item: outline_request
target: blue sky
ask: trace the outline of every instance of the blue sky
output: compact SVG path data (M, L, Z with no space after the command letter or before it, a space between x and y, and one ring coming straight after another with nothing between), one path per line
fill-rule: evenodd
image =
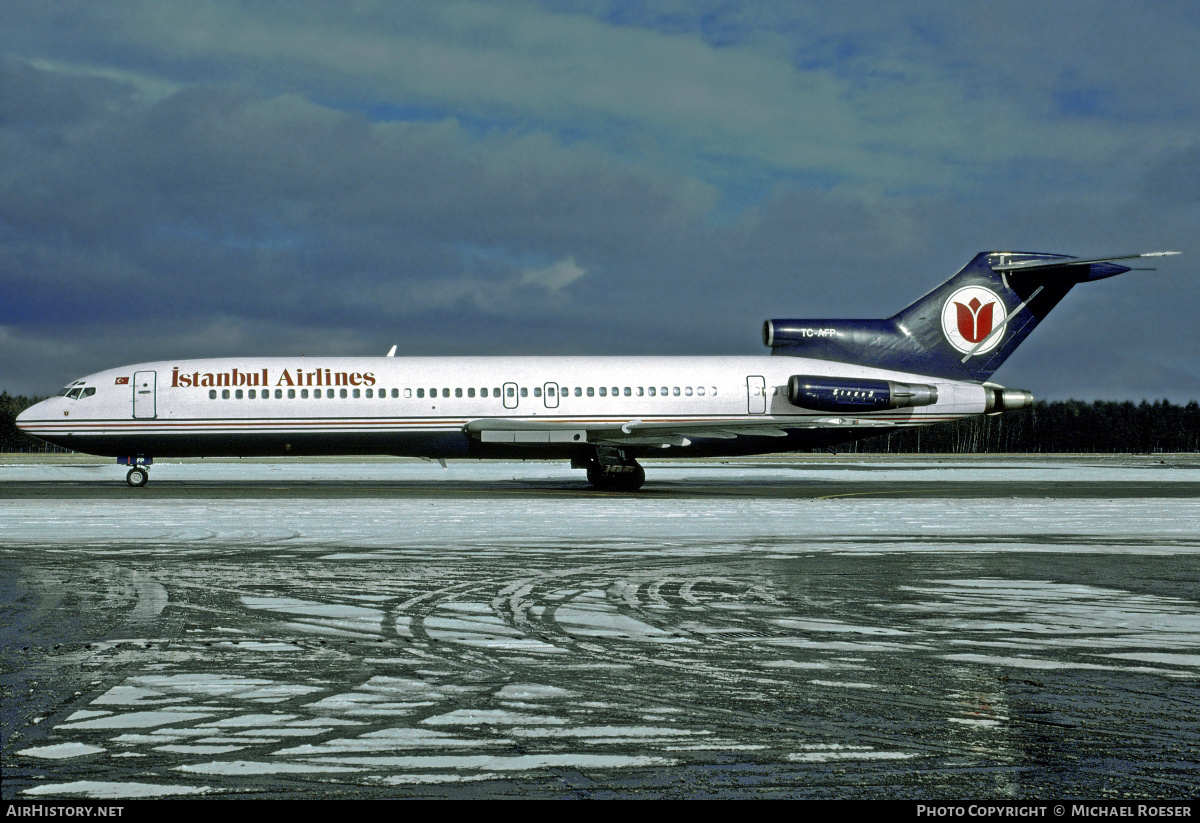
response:
M145 3L6 2L0 18L0 389L43 395L84 372L141 360L251 354L414 354L529 353L764 353L758 332L765 317L889 317L984 250L1015 249L1091 255L1170 249L1184 251L1152 273L1134 273L1077 289L995 377L1048 398L1200 398L1200 281L1195 277L1200 191L1200 6L1186 2L1105 3L449 2L249 3L156 0Z

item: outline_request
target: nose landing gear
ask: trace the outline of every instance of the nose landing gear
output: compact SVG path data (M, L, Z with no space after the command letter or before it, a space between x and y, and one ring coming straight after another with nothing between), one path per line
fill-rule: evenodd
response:
M128 485L134 488L140 488L145 486L148 481L148 472L146 468L153 463L153 458L140 456L130 456L126 457L117 457L118 464L131 466L126 476L126 481Z

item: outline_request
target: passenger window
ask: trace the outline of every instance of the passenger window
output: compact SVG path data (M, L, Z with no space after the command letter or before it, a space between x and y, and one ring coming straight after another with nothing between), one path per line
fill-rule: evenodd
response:
M648 388L648 395L652 397L656 397L656 391L655 387L652 386Z
M613 396L618 396L620 392L618 387L612 387L611 391Z
M347 389L343 388L341 389L340 390L340 398L342 399L346 399L347 397Z
M644 391L643 387L638 386L640 387L637 387L636 394L640 397L644 395Z
M705 391L704 387L697 387L696 392L698 396L703 396L705 395Z
M248 399L257 399L256 394L256 390L252 389L248 391Z
M541 397L542 395L542 389L539 387L535 387L534 390L534 396L537 397Z
M507 396L510 397L515 397L515 390L512 388L508 388L507 391Z
M582 388L580 387L575 387L574 390L574 394L577 398L578 397L582 395Z
M425 390L422 388L418 388L417 391L417 397L422 399L425 395Z
M209 391L209 398L212 399L216 399L217 395L217 393L215 389L213 389Z
M599 390L599 394L602 398L603 397L607 396L607 388L605 387L600 387Z
M485 398L488 397L488 390L485 386L485 388L481 388L480 392L480 396Z
M686 396L693 396L693 391L691 386L685 388L684 392Z
M660 390L661 396L665 396L664 397L669 395L669 391L668 387L663 386Z
M520 387L520 396L523 397L527 397L528 395L528 390L526 387L522 387L521 389Z
M461 388L456 388L455 391L455 398L459 398L463 397L463 392Z
M352 396L356 399L360 397L360 390L356 388L352 390ZM345 391L343 388L342 392L342 396L345 397Z
M369 388L365 390L365 396L369 399L373 397L373 390ZM383 390L381 390L381 397L383 394Z
M556 393L555 389L552 385L551 387L547 387L546 392L548 397L554 397Z
M296 395L296 389L287 389L287 399L295 399ZM306 398L307 396L307 390L302 390L302 396Z
M590 397L594 396L595 392L593 387L587 387L586 392L587 396Z
M442 391L442 397L447 398L449 398L450 394L450 390L447 388L443 388Z
M710 387L712 396L716 396L717 395L717 391L716 387Z
M469 387L467 391L467 396L470 398L474 398L476 395L476 391L474 387Z
M678 387L673 387L673 393L672 391L673 396L680 396L680 388Z
M631 396L632 392L630 387L624 387L624 391L623 389L624 396Z
M223 389L221 395L222 395L222 399L230 399L230 391L227 389Z
M499 397L501 396L499 388L493 388L492 391L492 396L495 397Z
M283 395L283 389L276 389L274 395L276 399L282 399ZM293 398L295 395L293 390L289 390L289 398Z

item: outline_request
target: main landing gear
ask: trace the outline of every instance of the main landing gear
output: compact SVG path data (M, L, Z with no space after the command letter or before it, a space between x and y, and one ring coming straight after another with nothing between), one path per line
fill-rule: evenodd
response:
M131 466L126 476L126 480L129 486L136 488L144 487L148 482L148 472L146 467L152 464L153 460L151 457L118 457L117 459L119 464Z
M645 471L634 459L618 448L597 446L595 458L588 460L581 465L573 461L573 467L586 469L588 482L594 487L603 491L630 492L640 489L645 481Z

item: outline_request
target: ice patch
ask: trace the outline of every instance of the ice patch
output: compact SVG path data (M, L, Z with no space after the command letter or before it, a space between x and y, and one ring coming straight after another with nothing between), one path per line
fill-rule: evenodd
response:
M588 591L557 609L555 619L567 633L578 636L616 638L645 641L677 643L682 642L695 642L689 639L676 637L672 633L619 613L614 605L608 603L604 591Z
M212 716L212 712L149 711L118 714L79 722L59 724L56 729L100 729L147 728L171 724L187 720L193 720Z
M160 797L178 795L205 794L211 791L211 786L189 786L154 784L133 782L77 781L69 783L46 784L23 790L23 794L38 796L81 795L86 797L104 799L117 798Z
M107 749L76 742L58 744L35 747L19 750L16 754L33 757L49 759L66 759L104 752Z
M1156 653L1114 653L1105 655L1107 657L1153 663L1193 667L1200 667L1200 655L1190 654ZM1199 638L1193 638L1193 644L1200 642Z
M331 765L316 765L293 763L273 763L254 761L214 761L208 763L183 765L175 768L179 771L214 775L237 776L277 774L338 773L349 773L361 771L362 769L349 766Z
M625 768L658 765L665 766L674 765L676 761L663 757L589 754L532 754L530 755L504 756L485 755L459 756L431 755L427 756L367 757L321 758L320 762L357 765L361 766L409 769L462 769L500 771L529 771L546 768Z
M811 684L824 686L860 689L875 689L880 687L876 684L857 682L817 680L809 680Z
M1115 666L1110 666L1067 661L1039 659L1024 657L1011 657L968 654L943 655L943 659L1011 667L1048 670L1065 669L1114 670Z
M480 773L467 775L450 773L446 774L420 774L398 775L370 778L374 781L390 785L425 784L453 783L458 782L476 782L488 780L501 779L501 774L484 772Z
M482 748L499 745L504 741L461 738L435 730L412 728L394 728L368 733L356 738L341 738L317 744L307 744L279 750L273 753L278 756L307 756L343 753L359 753L375 751L393 751L397 749L458 748Z
M501 689L495 694L499 699L510 700L536 700L557 699L573 697L577 694L569 690L553 686L532 684L510 684Z

